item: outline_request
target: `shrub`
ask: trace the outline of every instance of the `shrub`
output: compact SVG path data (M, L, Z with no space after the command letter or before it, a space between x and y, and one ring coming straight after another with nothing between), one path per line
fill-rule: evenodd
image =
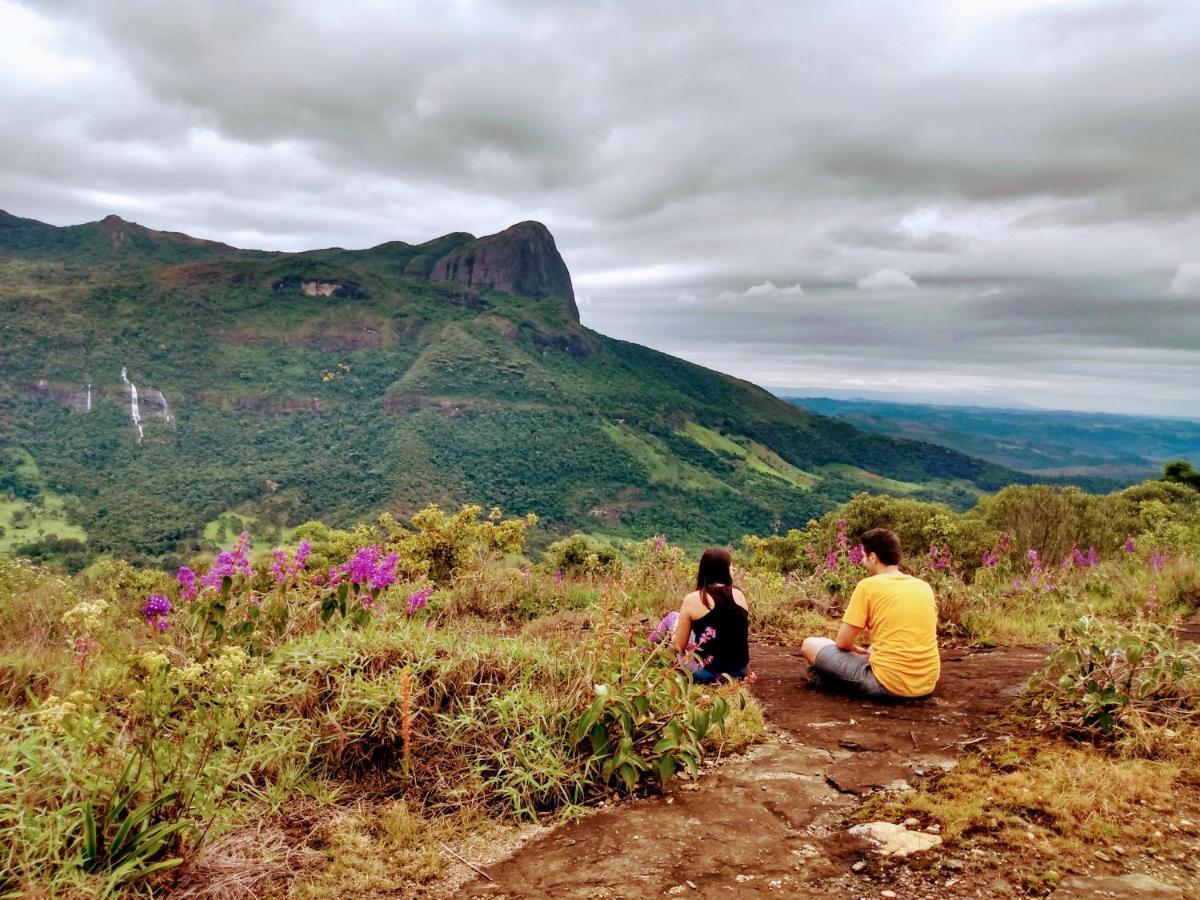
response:
M1200 725L1200 647L1181 645L1166 626L1144 621L1121 627L1086 616L1069 624L1060 631L1060 642L1048 662L1039 707L1057 727L1069 733L1119 741L1126 747L1145 747L1147 738L1155 732L1179 730Z
M543 557L543 566L551 571L556 571L569 576L603 576L608 577L619 574L621 568L620 557L614 548L599 543L582 534L575 534L549 545Z

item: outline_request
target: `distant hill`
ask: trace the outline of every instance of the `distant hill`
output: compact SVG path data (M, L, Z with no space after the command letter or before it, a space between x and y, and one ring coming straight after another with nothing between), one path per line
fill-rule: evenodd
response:
M568 270L545 226L529 221L484 238L458 232L418 245L392 241L364 251L330 249L299 253L248 251L110 218L65 228L0 214L0 549L82 555L109 552L144 561L167 561L226 538L245 526L265 541L312 517L343 525L384 509L409 514L428 502L497 504L510 513L538 512L550 533L580 529L611 536L665 533L689 541L720 541L797 526L865 487L969 505L976 494L1027 476L937 445L868 434L842 421L798 409L753 385L594 331L580 325Z
M1041 478L1075 480L1101 487L1117 487L1158 474L1164 462L1181 458L1200 462L1200 421L1093 413L891 403L882 401L797 397L788 399L801 408L842 419L868 431L940 444Z

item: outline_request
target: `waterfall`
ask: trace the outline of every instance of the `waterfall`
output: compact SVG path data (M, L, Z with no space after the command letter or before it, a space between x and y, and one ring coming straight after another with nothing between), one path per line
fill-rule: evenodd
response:
M121 371L121 375L122 381L129 387L130 403L130 412L131 418L137 429L139 437L137 442L141 443L144 433L142 422L139 409L137 386L127 378L127 370L123 367Z
M90 382L87 385L86 407L85 411L90 413L92 409L92 386Z

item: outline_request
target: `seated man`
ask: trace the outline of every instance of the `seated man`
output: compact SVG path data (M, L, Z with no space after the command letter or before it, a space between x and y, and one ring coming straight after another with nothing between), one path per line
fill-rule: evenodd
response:
M937 642L937 606L931 586L921 579L900 572L901 549L898 537L891 530L876 528L861 536L868 577L857 583L835 640L813 636L802 641L801 654L821 677L874 699L927 697L933 691L940 674L940 659ZM873 642L870 648L856 646L855 639L868 628Z

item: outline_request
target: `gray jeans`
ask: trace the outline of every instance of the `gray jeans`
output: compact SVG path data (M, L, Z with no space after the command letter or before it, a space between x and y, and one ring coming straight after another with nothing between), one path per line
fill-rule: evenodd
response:
M851 651L843 651L832 645L827 645L816 655L814 669L825 679L851 689L860 694L873 699L895 698L897 696L886 689L878 680L873 672L867 655Z

